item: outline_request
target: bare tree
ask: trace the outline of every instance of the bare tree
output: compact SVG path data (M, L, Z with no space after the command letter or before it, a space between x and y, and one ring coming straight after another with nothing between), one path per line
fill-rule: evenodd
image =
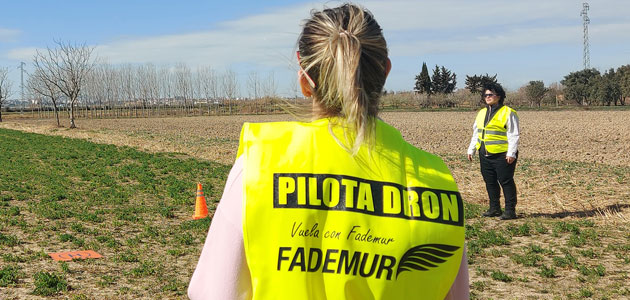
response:
M111 66L110 64L105 63L101 65L102 78L103 82L105 99L106 105L106 110L111 110L112 113L116 106L120 106L121 84L120 72ZM118 110L114 114L117 118L118 114Z
M277 92L277 85L275 79L275 74L272 70L272 72L270 72L262 87L263 91L263 96L266 97L275 97Z
M93 68L92 72L89 73L86 79L86 84L84 89L87 102L94 102L95 104L97 113L96 116L101 118L104 116L105 108L104 104L107 100L107 85L106 74L108 65L101 63Z
M230 114L232 114L232 110L231 99L232 99L236 96L237 86L236 74L235 72L231 70L227 70L223 76L222 85L223 91L225 96L228 100L229 115Z
M176 95L182 98L183 100L186 113L189 113L188 101L186 100L191 99L192 101L192 75L190 69L186 64L182 63L178 63L175 67L175 81Z
M2 122L2 119L1 110L4 103L7 99L12 93L11 88L12 90L12 84L9 80L8 77L8 68L0 68L0 122Z
M159 93L161 100L163 98L164 106L169 108L166 111L167 116L171 108L172 104L171 102L173 98L174 88L173 78L172 74L167 66L163 66L158 70Z
M142 103L142 114L144 115L146 109L154 106L159 93L158 88L158 77L156 69L154 65L150 63L138 67L137 72L137 77L138 83L139 93Z
M76 128L75 121L74 110L85 82L87 75L92 69L94 64L91 59L92 53L94 48L84 45L73 45L69 43L56 42L58 48L47 48L47 51L37 51L34 60L35 70L45 70L41 73L45 80L57 86L60 91L67 97L70 104L70 128Z
M210 114L210 108L212 103L217 100L218 96L218 83L216 74L211 67L202 67L197 69L197 78L200 92L206 100L208 105L208 114Z
M249 73L248 78L247 84L249 92L250 98L254 99L252 100L257 100L260 96L261 88L261 84L260 79L257 72L253 71Z
M137 81L137 77L133 66L129 64L125 64L120 70L119 74L121 82L122 92L124 99L128 102L127 105L129 108L129 116L131 116L132 108L136 107L138 85ZM137 109L136 111L136 117L137 115Z
M58 109L59 100L62 96L61 92L57 86L45 78L48 78L43 74L44 70L42 69L36 69L33 74L30 75L27 84L28 89L34 93L49 99L53 105L53 109L58 128L62 125L60 125Z

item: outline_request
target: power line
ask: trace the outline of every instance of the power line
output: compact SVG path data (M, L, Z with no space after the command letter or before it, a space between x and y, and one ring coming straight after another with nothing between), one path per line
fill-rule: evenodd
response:
M583 17L583 31L584 35L583 42L583 59L584 69L589 69L590 67L590 56L589 47L588 28L588 24L590 24L590 20L588 16L589 5L586 1L583 4L583 9L580 15Z

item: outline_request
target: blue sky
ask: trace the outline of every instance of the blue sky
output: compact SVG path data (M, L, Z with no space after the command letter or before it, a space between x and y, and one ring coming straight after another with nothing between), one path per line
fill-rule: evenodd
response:
M336 1L321 2L278 0L256 1L197 1L131 0L87 1L5 0L0 21L0 67L9 67L15 96L19 94L19 61L24 61L30 71L35 50L53 46L56 40L93 46L97 56L113 64L140 64L149 62L159 65L172 65L183 62L193 69L199 66L210 66L219 73L229 69L237 73L242 95L246 95L247 75L256 71L262 78L272 73L277 83L279 95L292 96L296 69L294 50L301 24L312 8L333 7L341 3ZM498 74L498 80L509 90L515 90L532 80L542 80L547 84L560 81L567 73L582 69L582 1L552 0L507 1L503 0L392 0L388 1L354 1L371 10L384 30L393 67L386 85L386 90L403 91L411 89L424 61L431 69L436 65L444 66L457 74L458 87L463 87L466 74ZM602 71L630 63L630 0L601 0L590 2L589 16L591 21L589 28L591 66Z

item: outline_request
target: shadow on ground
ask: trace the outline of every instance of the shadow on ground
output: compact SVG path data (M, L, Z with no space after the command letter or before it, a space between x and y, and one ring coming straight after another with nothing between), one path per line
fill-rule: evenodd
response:
M549 218L557 218L578 217L576 218L591 217L606 214L617 213L621 212L625 209L630 208L630 204L619 204L615 204L609 205L604 208L596 208L588 210L576 211L568 211L553 213L536 213L526 214L525 217L530 217L534 218L538 217Z

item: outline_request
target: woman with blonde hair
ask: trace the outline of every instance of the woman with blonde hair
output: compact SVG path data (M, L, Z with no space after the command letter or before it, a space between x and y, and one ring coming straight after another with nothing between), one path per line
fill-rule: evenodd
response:
M311 18L306 21L298 41L299 82L303 94L313 101L313 121L306 122L244 123L236 161L229 175L221 202L216 212L197 266L189 285L188 296L193 299L468 299L468 275L464 241L463 202L450 172L441 159L407 144L396 129L377 118L379 100L391 65L381 28L370 12L354 4L312 12Z

